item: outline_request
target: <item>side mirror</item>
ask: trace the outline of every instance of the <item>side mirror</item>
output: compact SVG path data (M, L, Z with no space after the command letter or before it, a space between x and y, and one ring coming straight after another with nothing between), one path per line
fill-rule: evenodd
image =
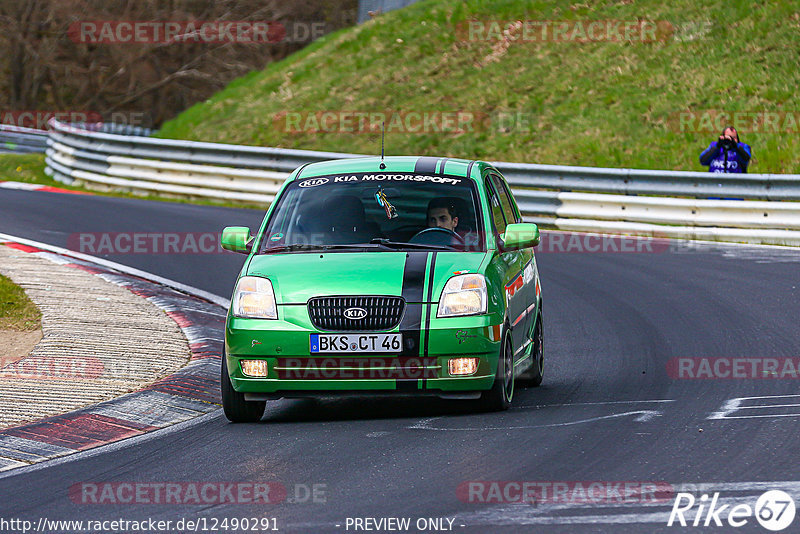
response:
M250 229L247 227L227 227L223 229L221 237L221 245L223 249L240 253L249 253L252 248L253 238L250 234Z
M540 233L537 225L532 223L515 223L507 226L505 232L500 236L502 240L502 250L516 250L525 248L534 247L540 243Z

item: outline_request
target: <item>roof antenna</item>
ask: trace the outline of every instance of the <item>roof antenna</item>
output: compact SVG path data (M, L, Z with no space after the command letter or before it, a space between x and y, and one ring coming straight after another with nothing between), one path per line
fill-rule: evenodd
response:
M386 166L384 162L384 148L385 126L385 121L382 121L382 125L381 150L381 162L379 168L382 170L386 168Z

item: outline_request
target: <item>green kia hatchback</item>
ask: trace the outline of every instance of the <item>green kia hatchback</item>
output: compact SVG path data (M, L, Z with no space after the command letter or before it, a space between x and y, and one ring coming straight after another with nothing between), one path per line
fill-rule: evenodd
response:
M263 415L266 401L286 397L381 394L433 395L454 399L474 399L488 409L505 410L513 400L516 381L536 386L543 380L543 331L540 281L533 250L540 240L537 225L524 222L504 177L486 162L432 157L368 157L307 164L294 171L282 187L255 236L245 227L225 227L221 239L223 248L248 255L235 286L227 319L221 374L222 403L228 420L236 422L258 421Z

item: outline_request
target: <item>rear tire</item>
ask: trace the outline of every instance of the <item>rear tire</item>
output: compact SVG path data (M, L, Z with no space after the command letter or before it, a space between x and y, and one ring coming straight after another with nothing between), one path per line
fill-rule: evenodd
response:
M231 423L237 423L258 422L263 416L266 405L266 401L246 401L243 394L235 391L230 380L227 364L227 358L225 352L223 351L221 367L221 375L220 379L223 409L226 417Z
M510 330L506 327L500 354L498 360L498 365L495 380L491 389L482 393L480 400L481 407L488 411L502 411L508 409L513 399L515 383L513 359L513 349L510 334Z
M536 387L540 386L543 380L543 364L544 358L543 335L543 318L541 310L540 310L536 326L534 332L532 355L533 361L530 368L523 373L520 378L525 381L525 386L530 387Z

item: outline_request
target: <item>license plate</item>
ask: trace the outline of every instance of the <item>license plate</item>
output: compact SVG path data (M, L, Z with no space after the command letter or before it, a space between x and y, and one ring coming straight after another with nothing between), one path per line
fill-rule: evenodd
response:
M359 333L350 333L346 334L310 334L310 353L400 353L402 349L402 333L377 333L373 334Z

